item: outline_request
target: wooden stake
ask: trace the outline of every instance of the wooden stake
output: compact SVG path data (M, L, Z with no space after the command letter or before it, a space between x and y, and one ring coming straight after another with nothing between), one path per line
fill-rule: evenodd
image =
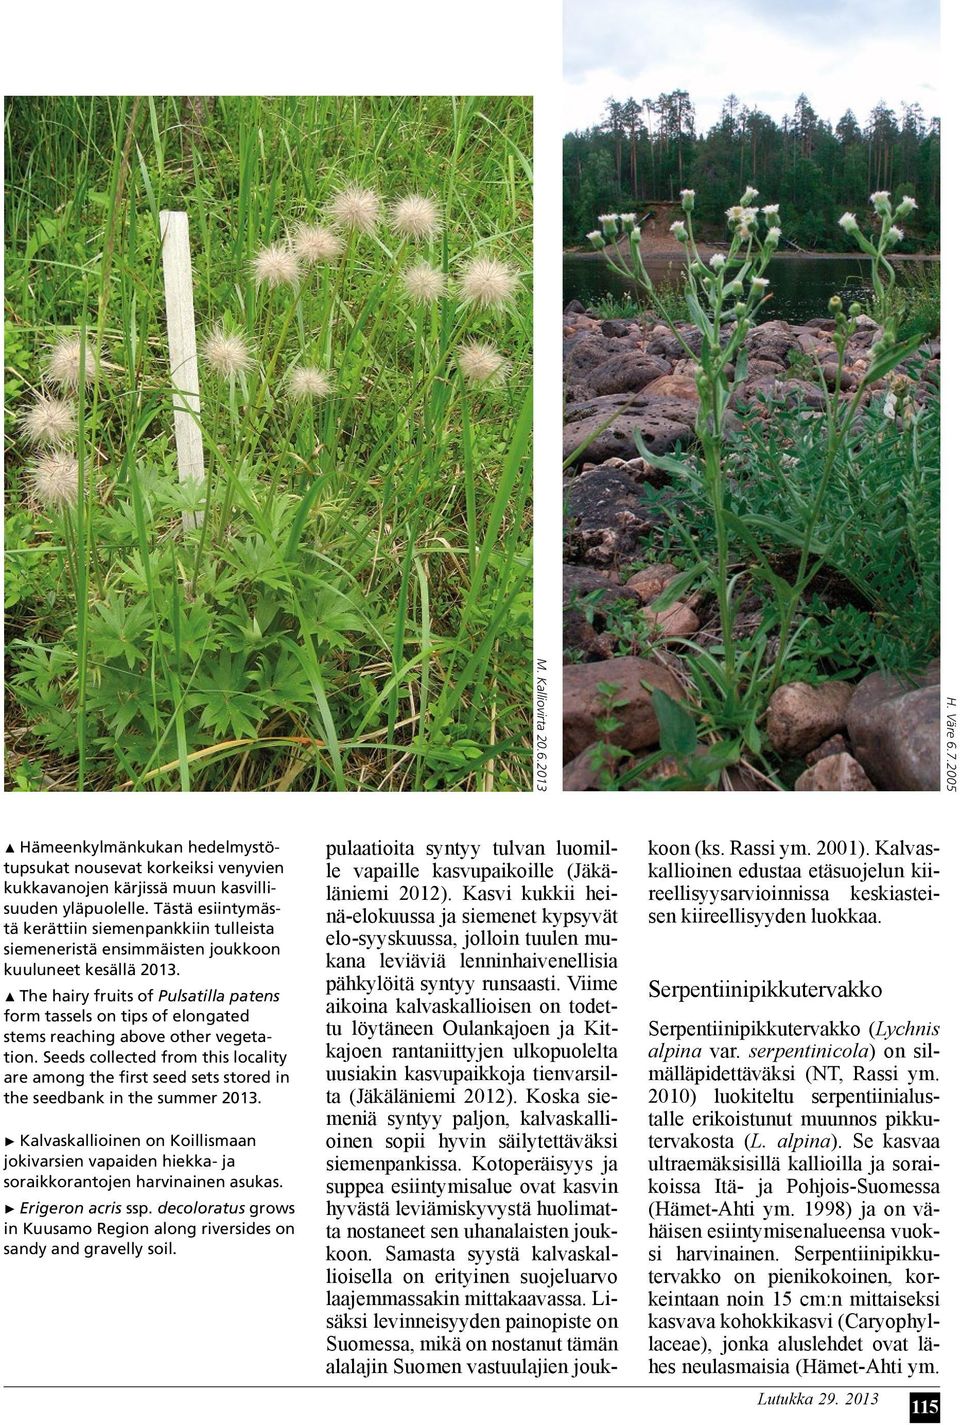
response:
M168 338L173 396L174 423L179 480L181 484L204 485L204 464L200 412L199 384L188 217L185 212L162 211L160 217ZM183 529L195 528L197 517L186 511L182 517Z

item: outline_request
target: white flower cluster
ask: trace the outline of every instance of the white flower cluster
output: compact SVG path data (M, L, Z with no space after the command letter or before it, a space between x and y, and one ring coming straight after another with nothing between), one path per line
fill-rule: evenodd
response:
M595 250L601 250L609 243L616 241L621 234L626 235L634 249L642 240L642 230L637 224L637 215L634 211L616 214L609 213L598 215L598 228L587 233L585 238ZM682 189L680 193L681 206L686 214L693 211L695 200L695 189ZM671 224L669 230L680 243L686 242L688 235L685 222L678 220Z
M734 235L729 253L716 252L707 260L708 266L694 254L695 244L690 224L696 198L695 189L682 189L680 193L681 206L686 217L670 224L669 231L680 244L688 247L691 266L706 292L716 295L722 292L723 298L743 295L744 283L738 276L724 285L723 274L729 262L743 263L743 253L736 257L740 241L752 243L759 234L761 213L766 230L761 248L748 250L747 259L754 250L761 263L760 273L783 237L779 221L780 204L767 204L761 209L752 203L760 194L752 185L746 188L739 202L725 211ZM604 214L598 218L599 228L587 234L587 240L596 250L602 250L618 237L618 222L623 222L625 234L627 223L634 220L634 214ZM751 281L751 294L756 300L763 297L770 282L758 274ZM632 246L636 249L643 238L640 229L634 226L628 234ZM737 303L736 316L746 315L749 309L744 303Z
M917 200L908 194L901 198L894 211L889 190L879 190L870 195L870 201L877 216L881 221L881 232L878 240L880 252L903 241L905 234L903 229L893 220L902 220L910 216L917 208ZM845 212L838 221L838 225L849 235L861 234L856 215L851 212ZM858 236L859 245L867 252L874 250L869 240L862 236Z
M738 204L725 211L729 224L735 231L736 236L742 240L748 240L757 230L757 220L759 208ZM753 195L755 190L748 189L747 193Z
M597 219L598 228L587 233L586 239L594 249L601 250L609 243L614 241L621 235L627 235L631 243L635 245L642 241L642 230L637 224L637 214L633 212L599 214ZM695 200L695 189L681 189L680 194L681 206L686 213L693 212ZM685 241L686 228L684 222L678 221L670 225L670 231L680 242Z

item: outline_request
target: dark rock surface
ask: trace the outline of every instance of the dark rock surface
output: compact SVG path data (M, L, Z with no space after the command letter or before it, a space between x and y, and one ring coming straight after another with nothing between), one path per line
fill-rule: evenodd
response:
M600 590L611 592L619 588L619 579L615 573L565 563L562 568L562 588L564 605L569 604L577 595L585 595Z
M863 792L876 790L860 763L844 751L820 759L798 778L794 787L794 791Z
M576 463L592 462L600 464L612 457L626 459L638 455L637 432L648 450L655 454L670 453L678 445L684 449L693 439L697 408L695 403L667 397L661 399L647 398L640 394L631 401L622 414L611 416L611 410L623 403L610 396L598 398L607 405L601 407L596 400L571 408L571 421L564 427L563 444L564 461L587 442ZM607 421L606 428L594 434Z
M601 771L596 749L598 744L592 744L563 767L562 784L564 791L590 791L599 789Z
M815 685L800 682L781 685L773 694L766 715L766 731L774 750L785 756L804 755L844 728L847 710L853 694L852 685L842 682L827 682Z
M616 574L580 566L563 565L563 647L565 659L573 652L586 661L595 661L609 657L611 652L609 640L604 639L606 612L617 605L636 606L639 600L633 591L620 585Z
M669 361L635 350L618 353L591 369L568 394L583 400L598 396L639 391L661 377L668 377L671 369Z
M635 553L642 537L651 527L651 515L643 488L634 479L617 469L601 466L569 481L564 490L566 554L570 561L605 568L617 565Z
M779 362L785 369L789 353L802 351L801 342L796 330L784 321L771 321L758 325L746 338L745 347L749 357L772 362Z
M603 336L610 337L639 336L638 322L619 319L600 321L600 330Z
M936 791L940 785L940 660L934 660L915 686L904 679L877 672L869 675L856 688L847 712L847 730L854 754L876 786L884 790L905 791Z
M660 689L676 700L682 700L682 691L676 680L659 662L635 657L609 659L603 663L571 665L565 668L563 721L564 763L576 758L593 743L604 740L630 751L654 747L659 739L659 728L646 684ZM601 734L596 722L607 715L609 700L600 690L600 685L614 685L617 689L614 701L618 704L613 712L620 724L613 734Z

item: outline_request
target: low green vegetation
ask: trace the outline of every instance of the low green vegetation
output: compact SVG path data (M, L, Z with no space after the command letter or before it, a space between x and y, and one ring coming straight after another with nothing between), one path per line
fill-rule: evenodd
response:
M19 789L256 790L510 790L530 786L531 494L531 104L519 98L44 99L7 102L6 290L8 783ZM189 214L201 365L202 486L178 481L159 234L164 209Z
M927 337L939 336L941 308L941 272L939 260L898 265L897 284L891 291L888 299L891 311L896 319L902 337L921 335ZM867 304L868 314L878 321L879 305L875 299Z
M920 671L939 648L939 496L940 398L936 388L928 393L922 416L906 429L885 417L879 402L865 409L859 440L845 451L836 484L828 491L813 534L817 547L830 547L829 558L812 583L805 605L806 624L792 647L782 674L784 681L858 678L876 669L909 675ZM737 520L761 517L770 529L789 530L799 511L809 507L825 456L825 424L821 416L771 403L761 414L748 417L729 443L730 509ZM685 492L681 509L674 488L647 489L651 512L661 518L648 555L686 570L692 567L691 540L704 558L715 555L714 523L710 506L694 492ZM766 558L787 578L796 567L796 544L769 536L762 542ZM775 606L760 584L751 605L758 623L768 623ZM755 557L748 545L734 541L733 561L749 571Z
M937 650L939 635L939 388L919 349L927 333L927 288L898 289L888 252L900 243L916 203L906 197L895 207L886 191L872 195L876 226L868 235L852 212L844 213L838 224L869 259L878 332L854 392L844 390L845 358L862 313L858 303L829 302L837 369L830 379L819 365L804 374L819 382L819 409L786 409L772 393L765 406L738 409L737 390L749 372L746 338L756 322L769 285L766 271L780 241L779 205L752 206L758 192L750 186L729 213L730 248L703 262L694 241L694 190L680 194L684 216L671 229L686 258L687 325L682 331L666 311L643 263L641 231L625 227L631 258L624 257L621 229L629 215L603 215L589 238L615 270L631 277L670 328L691 364L698 394L695 448L670 455L653 453L635 436L638 452L670 482L660 493L648 488L652 514L662 513L663 524L644 555L671 561L680 571L651 607L660 611L693 592L704 602L713 638L681 641L687 697L683 705L661 694L653 699L661 732L659 752L631 768L628 783L676 788L714 783L724 767L749 764L775 785L778 771L765 742L763 718L773 692L787 681L856 677L877 667L907 674L920 670ZM620 619L614 628L615 652L629 651ZM606 773L612 764L609 748L601 755ZM661 770L664 756L675 764L672 772Z
M590 303L590 309L600 319L636 319L649 311L649 304L633 298L625 293L617 294L608 292L599 299ZM675 322L685 321L687 317L686 298L681 284L664 283L659 286L658 293L660 312L667 315Z

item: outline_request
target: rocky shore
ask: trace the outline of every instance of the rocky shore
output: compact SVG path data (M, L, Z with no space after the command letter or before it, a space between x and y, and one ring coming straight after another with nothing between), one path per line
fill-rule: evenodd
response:
M676 640L715 641L698 594L682 597L661 612L650 607L676 575L676 568L645 561L660 514L651 507L650 492L672 481L637 455L636 435L653 455L685 448L693 443L698 399L692 363L674 333L651 318L600 320L575 302L564 311L563 342L566 403L564 433L564 785L571 790L593 790L601 784L596 749L615 685L619 726L614 741L627 753L649 758L660 738L648 687L657 687L679 702L684 698L684 650ZM916 683L871 674L860 683L790 684L775 691L765 721L770 748L786 762L807 766L794 782L796 790L933 790L939 786L939 663L933 663ZM756 326L747 339L748 372L728 413L729 423L768 416L778 405L816 413L825 408L817 370L850 397L863 381L880 328L867 316L859 316L839 371L832 319L816 319L799 326L775 320ZM637 626L659 635L653 657L617 656L622 643L607 625L621 619L625 608ZM923 364L909 399L921 406L939 376L940 342L932 341L920 350ZM735 769L722 778L725 790L770 790L765 778ZM697 350L700 333L693 326L678 329L691 349ZM739 615L749 633L750 599ZM882 384L868 399L883 402L886 392Z

